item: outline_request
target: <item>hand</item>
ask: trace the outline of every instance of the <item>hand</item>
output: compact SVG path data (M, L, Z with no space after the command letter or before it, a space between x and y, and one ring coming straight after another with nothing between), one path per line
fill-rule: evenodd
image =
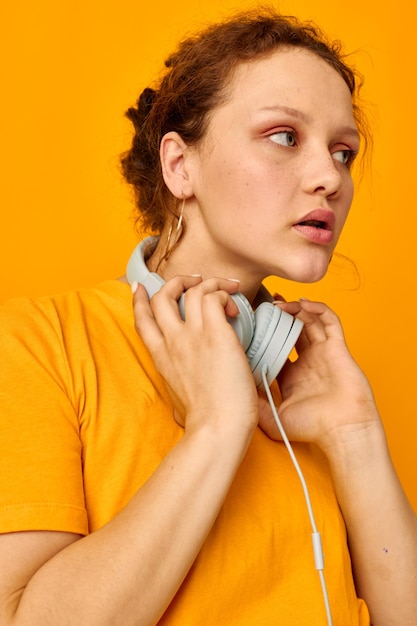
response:
M379 419L371 388L365 376L352 357L346 345L341 325L337 315L322 303L304 300L290 303L280 302L276 305L304 321L304 327L296 346L299 359L292 363L288 361L278 376L282 400L278 412L287 435L291 440L316 442L326 453L339 438L354 436L359 431L373 426Z
M239 287L235 281L213 278L202 281L200 277L182 277L172 278L149 300L143 287L140 284L134 296L134 311L136 328L150 352L156 367L165 380L174 404L176 421L188 430L204 425L244 432L248 429L252 432L257 423L258 403L256 389L246 356L235 332L225 318L238 315L238 308L231 296ZM184 291L185 322L180 316L178 301Z

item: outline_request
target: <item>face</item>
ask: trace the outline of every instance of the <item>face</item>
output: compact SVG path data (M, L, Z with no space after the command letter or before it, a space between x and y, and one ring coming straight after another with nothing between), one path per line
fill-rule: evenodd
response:
M242 279L242 284L263 279L266 275L275 275L302 282L316 281L324 275L348 213L353 195L353 186L350 169L360 143L353 116L351 98L348 88L339 74L323 60L302 49L283 49L266 58L239 67L233 81L231 96L225 104L213 111L205 139L198 149L189 150L188 163L193 195L187 215L187 231L214 266L213 271Z

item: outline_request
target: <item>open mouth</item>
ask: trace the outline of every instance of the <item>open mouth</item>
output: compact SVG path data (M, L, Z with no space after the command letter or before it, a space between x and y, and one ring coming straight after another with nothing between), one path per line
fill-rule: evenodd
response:
M313 227L319 229L326 230L330 230L329 226L326 222L322 221L314 220L308 220L300 222L299 223L298 225L302 226L306 226Z
M304 216L304 219L294 225L294 229L305 238L314 244L327 245L332 243L334 236L334 232L335 219L334 215L331 211L318 209L320 210L313 211L309 214Z
M335 220L336 220L334 212L325 208L317 208L301 217L300 221L293 225L294 229L305 238L313 243L323 245L328 245L333 241L335 224Z

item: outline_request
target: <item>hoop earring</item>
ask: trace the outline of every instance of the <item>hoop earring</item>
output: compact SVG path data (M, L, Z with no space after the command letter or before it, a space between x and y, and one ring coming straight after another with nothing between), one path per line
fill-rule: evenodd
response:
M167 239L166 251L164 257L165 262L169 257L171 255L172 251L177 243L182 232L183 213L186 199L184 195L183 198L176 228L173 239L172 234L173 227L171 223ZM172 242L170 241L172 237Z

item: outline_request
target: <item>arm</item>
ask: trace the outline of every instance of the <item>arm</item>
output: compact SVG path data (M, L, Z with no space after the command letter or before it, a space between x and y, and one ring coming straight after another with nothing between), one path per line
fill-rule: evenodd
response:
M390 457L384 432L369 383L348 352L339 320L324 304L305 301L298 303L278 304L303 319L305 326L298 345L299 360L292 364L288 363L279 378L283 400L279 412L288 436L294 440L314 441L325 453L329 461L336 492L346 524L355 580L359 596L365 599L370 610L372 624L376 626L416 626L417 619L417 520L398 480Z
M122 622L125 626L155 624L166 609L197 555L217 515L249 443L256 424L257 396L246 359L230 326L226 321L224 313L233 314L234 305L225 290L235 291L238 286L228 281L207 281L188 301L193 313L188 324L181 320L175 303L183 289L199 281L195 279L173 280L154 298L152 311L142 288L135 294L135 311L138 327L170 387L175 390L177 416L185 425L184 436L165 458L153 475L118 516L100 530L84 538L64 533L16 533L0 537L0 620L5 626L95 624L103 626ZM244 381L245 392L241 395L230 393L235 379Z
M339 443L329 455L336 492L346 523L356 585L359 595L365 599L370 610L372 622L375 626L393 626L400 623L405 626L417 626L417 519L403 491L391 461L382 427L377 423L374 428Z
M218 512L244 449L236 445L230 455L231 440L201 432L185 437L164 460L150 480L134 497L125 509L105 527L82 539L63 533L16 533L0 537L0 556L3 574L1 585L1 624L21 626L98 624L102 626L118 623L129 625L156 623L177 590L198 552ZM50 554L52 550L58 550L54 557Z

